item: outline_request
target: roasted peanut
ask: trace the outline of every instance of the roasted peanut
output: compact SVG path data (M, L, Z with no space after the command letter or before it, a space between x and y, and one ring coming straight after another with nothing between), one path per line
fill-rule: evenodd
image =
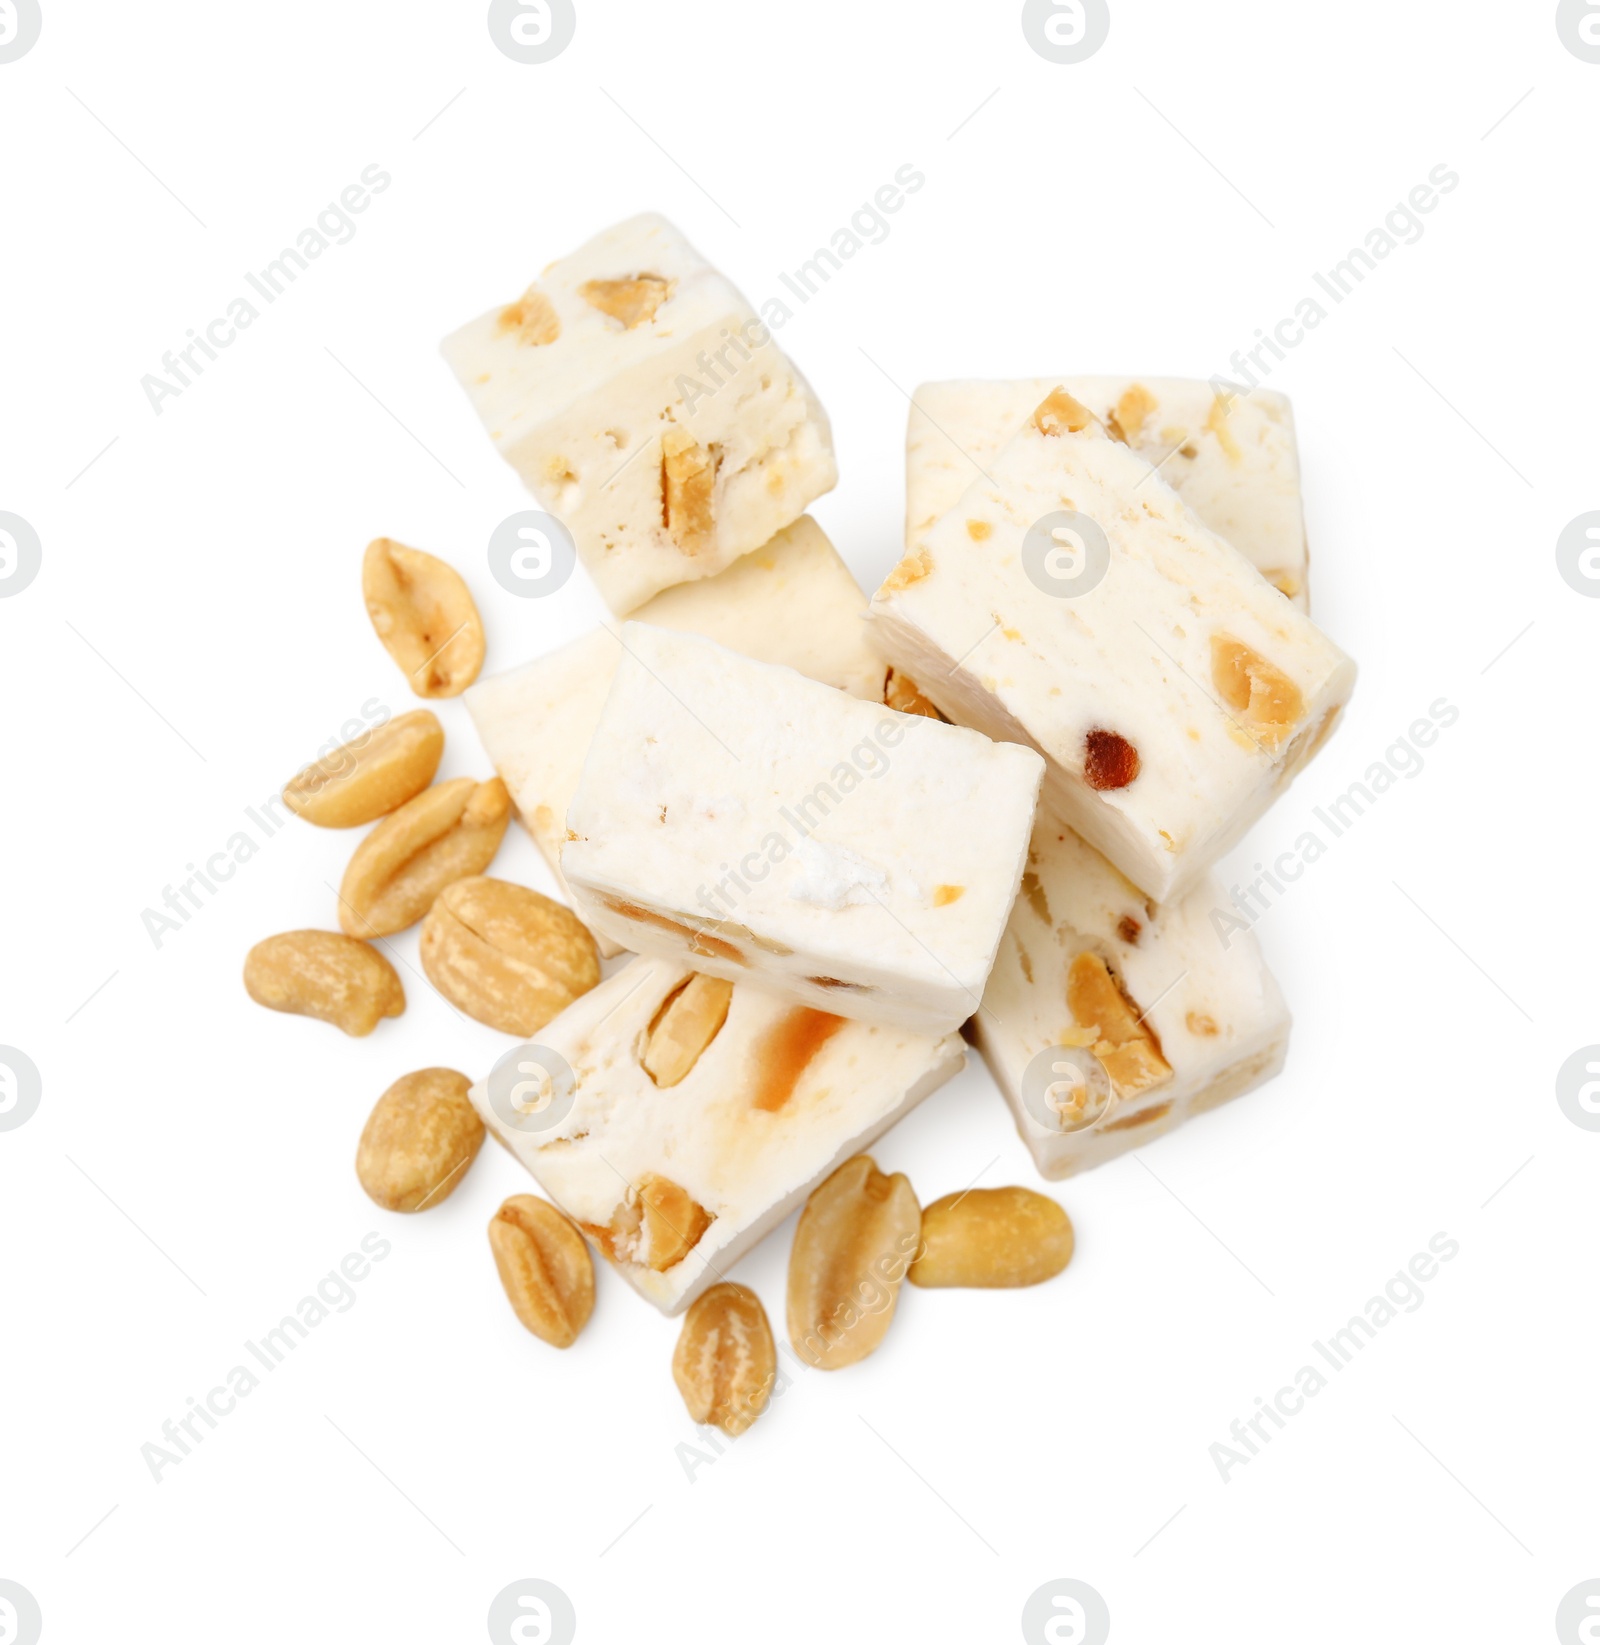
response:
M902 672L889 667L886 677L884 695L885 704L896 711L922 716L945 721L945 716L921 691L914 681Z
M918 1246L921 1217L918 1202L905 1175L885 1176L867 1154L846 1161L812 1193L799 1221L790 1256L787 1291L787 1324L791 1344L800 1357L817 1368L836 1369L859 1361L879 1345L893 1317L902 1280Z
M644 1266L661 1273L683 1260L714 1220L688 1192L673 1180L648 1172L630 1187L606 1226L584 1225L584 1229L612 1261Z
M1065 1211L1052 1199L1022 1187L975 1189L941 1197L921 1213L921 1247L907 1275L919 1287L971 1287L1004 1288L1030 1286L1052 1278L1068 1265L1074 1250L1074 1229Z
M622 324L628 330L652 319L661 305L671 296L675 282L658 275L645 273L629 278L586 281L578 290L581 297L593 307Z
M519 1321L532 1333L559 1349L571 1346L594 1310L594 1266L586 1244L574 1224L551 1204L530 1194L508 1197L489 1224L489 1240L502 1284Z
M401 716L353 741L305 768L284 787L283 798L292 811L318 827L347 828L371 822L389 813L427 788L435 776L444 748L444 733L434 713L421 709Z
M1250 734L1265 747L1274 748L1287 736L1305 712L1302 692L1286 674L1242 642L1225 635L1213 635L1211 642L1213 684L1226 705L1241 715Z
M370 543L363 561L363 591L368 612L379 638L419 696L436 699L457 696L476 679L485 655L484 631L472 597L459 573L436 557L383 537Z
M1058 386L1036 407L1031 419L1033 426L1041 433L1050 437L1057 437L1065 432L1072 433L1099 426L1097 418L1062 386Z
M732 1437L744 1433L765 1409L776 1380L776 1349L768 1318L758 1295L743 1285L724 1281L708 1289L688 1310L672 1360L672 1374L694 1423L715 1425Z
M530 286L520 299L502 309L497 322L499 332L514 332L518 343L525 346L545 346L559 339L562 329L559 317L548 297L535 286Z
M421 966L440 993L467 1014L488 1026L525 1037L531 1036L601 979L595 939L570 910L529 888L493 878L474 876L453 881L439 893L423 922L420 937Z
M661 490L663 523L671 539L686 556L693 557L710 547L715 539L714 494L720 452L703 447L679 427L669 428L662 440Z
M720 1030L728 1014L734 986L727 980L694 973L665 999L647 1031L640 1062L656 1086L672 1087L685 1078Z
M1089 1048L1106 1069L1117 1098L1125 1101L1167 1081L1173 1072L1161 1053L1159 1042L1102 958L1090 951L1077 953L1067 971L1067 1003L1079 1028L1097 1035Z
M498 777L481 784L468 777L435 785L415 797L379 823L357 848L346 870L339 892L341 926L352 935L368 937L401 931L423 916L443 889L456 880L481 873L494 857L509 823L509 794Z
M399 979L390 962L368 944L345 935L317 930L299 930L270 937L251 948L244 966L244 983L252 999L270 1009L308 1016L334 1025L356 1038L370 1034L381 1018L399 1016L405 1009L405 996Z
M468 1096L472 1082L463 1074L444 1068L429 1068L403 1076L385 1091L374 1107L361 1136L356 1163L357 1177L368 1197L384 1209L403 1212L421 1211L448 1198L477 1154L486 1130Z

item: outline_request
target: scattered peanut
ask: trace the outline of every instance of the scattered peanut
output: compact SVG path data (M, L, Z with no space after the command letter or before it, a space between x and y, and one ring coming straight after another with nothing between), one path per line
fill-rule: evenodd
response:
M1302 692L1287 675L1248 646L1228 636L1214 635L1211 641L1213 683L1224 704L1242 716L1251 734L1266 747L1276 747L1289 733L1305 712Z
M595 939L570 910L529 888L493 878L473 876L454 881L441 890L423 921L419 939L422 968L441 994L472 1018L503 1031L528 1038L601 979Z
M548 1202L526 1194L508 1197L489 1224L489 1238L500 1279L517 1318L529 1331L557 1348L571 1347L592 1313L595 1294L593 1264L586 1243L572 1222Z
M682 429L674 426L664 434L662 444L661 486L663 523L675 544L687 556L692 557L712 546L714 535L714 491L720 452L703 447Z
M459 573L436 557L383 537L370 543L363 561L363 592L368 612L379 638L419 696L436 699L457 696L476 679L485 655L484 631L472 597Z
M693 1422L716 1425L732 1437L744 1433L765 1409L776 1380L776 1349L768 1318L758 1295L743 1285L723 1281L707 1290L688 1310L672 1360L673 1375Z
M641 1059L642 1066L658 1087L672 1087L685 1078L720 1030L728 1014L734 986L727 980L694 973L665 999L648 1029Z
M423 916L441 891L453 881L483 872L495 855L510 819L510 800L503 783L497 778L481 784L468 777L434 785L399 808L365 837L351 858L340 887L340 924L351 935L368 937L401 931Z
M391 812L429 786L437 770L444 747L444 732L432 711L419 710L401 716L347 744L302 770L284 787L283 796L291 811L320 827L347 828L371 822Z
M867 1154L846 1161L813 1192L799 1220L790 1256L787 1292L787 1324L791 1344L801 1357L816 1368L837 1369L863 1359L879 1345L892 1321L902 1280L917 1250L922 1215L915 1195L905 1175L885 1176Z
M975 1189L942 1197L922 1211L921 1247L906 1276L917 1286L1009 1288L1035 1285L1055 1276L1068 1265L1074 1250L1074 1232L1068 1215L1055 1200L1019 1186L994 1189Z
M370 1034L381 1018L402 1015L406 999L398 976L387 959L364 942L339 933L301 929L270 937L251 948L244 966L244 983L252 999L270 1009L307 1016L333 1024L356 1038Z
M356 1163L357 1176L366 1194L382 1208L401 1212L420 1211L450 1196L481 1147L486 1129L468 1097L472 1082L463 1074L444 1068L429 1068L403 1076L385 1091L374 1107L361 1136Z

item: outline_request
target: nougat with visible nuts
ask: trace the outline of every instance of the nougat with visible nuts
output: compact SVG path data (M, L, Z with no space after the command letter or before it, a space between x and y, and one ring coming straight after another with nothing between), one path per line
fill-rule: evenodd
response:
M547 268L521 298L483 314L445 340L442 351L498 448L545 509L564 523L607 604L623 616L666 587L712 575L768 541L838 480L828 420L810 388L749 302L662 217L646 214L615 225Z
M681 963L640 957L576 1001L540 1031L536 1044L546 1060L519 1074L513 1052L509 1069L473 1087L472 1100L487 1125L637 1290L668 1316L685 1309L842 1162L864 1148L965 1064L960 1035L929 1036L839 1018L741 984L726 990ZM553 1054L571 1070L570 1087L546 1081ZM519 1078L533 1094L513 1103Z

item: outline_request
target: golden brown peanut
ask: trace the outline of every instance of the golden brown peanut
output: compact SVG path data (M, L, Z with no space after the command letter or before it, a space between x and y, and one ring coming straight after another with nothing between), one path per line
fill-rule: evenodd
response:
M787 1292L787 1324L791 1344L800 1357L817 1368L835 1369L860 1361L878 1346L892 1321L902 1280L917 1250L921 1223L920 1206L906 1176L882 1174L868 1155L859 1155L845 1162L813 1192L799 1220L790 1257Z
M764 1307L755 1292L737 1283L723 1282L710 1287L687 1311L672 1362L673 1376L694 1423L715 1425L733 1437L747 1430L766 1407L776 1380L777 1361L774 1339Z
M661 477L662 519L670 537L686 556L693 557L713 545L715 532L714 495L720 452L702 447L681 428L673 427L663 435Z
M306 767L285 786L282 796L290 809L313 825L344 829L370 822L389 813L427 788L435 775L444 749L444 733L432 711L420 710L397 717Z
M485 642L481 621L467 586L455 569L436 557L383 537L370 543L363 561L363 592L368 612L379 638L419 696L436 699L457 696L476 679L484 658Z
M887 706L900 712L914 714L939 720L946 718L924 694L910 677L892 667L887 670L884 693L884 701Z
M969 1190L940 1198L922 1213L920 1250L907 1275L919 1287L968 1287L1009 1288L1036 1285L1062 1272L1074 1251L1074 1233L1070 1219L1057 1201L1022 1187Z
M657 1087L673 1087L688 1075L721 1028L727 1016L733 992L733 983L695 972L666 999L649 1027L640 1063Z
M508 1197L489 1224L489 1238L500 1279L518 1320L532 1333L558 1348L571 1347L592 1313L595 1295L593 1265L586 1243L574 1224L551 1204L530 1194Z
M476 1020L506 1032L529 1038L600 979L599 957L593 936L569 909L528 888L491 877L473 876L454 881L440 892L422 923L419 954L424 971L445 998Z
M384 1092L371 1112L360 1140L356 1162L357 1178L370 1199L384 1209L402 1212L421 1211L448 1198L479 1151L486 1129L468 1097L472 1082L463 1074L444 1068L427 1068L401 1077Z
M612 1261L647 1267L660 1273L682 1261L710 1226L713 1218L684 1188L670 1179L648 1172L629 1188L606 1225L582 1224L585 1231Z
M1090 1048L1107 1072L1118 1100L1126 1101L1169 1080L1173 1072L1163 1055L1157 1038L1101 957L1087 950L1075 955L1067 973L1067 1003L1079 1028L1097 1034Z
M1040 433L1050 437L1058 437L1065 432L1074 433L1098 425L1098 418L1059 385L1036 408L1030 420Z
M493 859L508 826L511 801L499 778L482 783L463 777L432 786L384 819L360 842L346 870L339 892L341 926L351 935L369 937L401 931L423 916L444 888L456 880L481 873Z
M543 346L558 340L562 329L559 317L547 296L535 286L530 286L520 299L502 309L497 322L497 331L514 332L518 343L527 346Z
M644 273L631 278L617 279L591 279L578 288L578 294L593 307L619 321L628 330L653 319L657 310L672 294L676 282L655 274Z
M1275 748L1290 732L1305 712L1302 692L1286 674L1242 642L1224 635L1213 635L1211 642L1213 683L1224 702L1241 715L1250 734L1266 748Z
M244 983L252 999L270 1009L307 1016L333 1024L356 1038L370 1034L380 1019L402 1015L406 999L398 976L387 959L364 942L339 933L301 929L267 938L250 949L244 968Z

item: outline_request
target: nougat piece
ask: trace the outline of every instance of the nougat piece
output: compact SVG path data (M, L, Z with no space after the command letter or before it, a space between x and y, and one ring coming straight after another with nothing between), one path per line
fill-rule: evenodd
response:
M1180 896L1237 840L1319 748L1354 685L1355 664L1226 542L1207 528L1142 455L1110 434L1093 414L1060 388L1045 400L959 501L888 576L869 607L879 649L953 721L1041 750L1048 764L1044 790L1049 808L1160 902Z
M1221 885L1210 877L1176 902L1153 905L1097 851L1041 811L1017 901L973 1028L976 1043L1012 1110L1020 1134L1042 1175L1054 1179L1103 1163L1261 1084L1280 1071L1286 1055L1291 1018L1254 937L1231 912ZM1107 1075L1109 1105L1059 1102L1078 1082L1069 1065L1035 1061L1050 1047L1074 1047L1096 1058ZM1052 1069L1067 1077L1052 1103L1047 1078Z
M829 421L809 387L746 299L661 216L643 215L617 224L549 267L519 299L483 315L444 340L443 352L498 448L545 509L565 524L605 601L621 616L666 587L716 574L741 555L759 548L837 482Z
M1294 420L1288 397L1270 390L1223 389L1206 380L1163 377L1061 376L1018 380L962 380L925 383L915 391L908 426L906 468L906 547L920 547L936 520L951 509L1057 384L1097 415L1108 431L1147 458L1208 527L1229 542L1301 610L1309 609L1308 556Z
M634 951L678 958L710 973L776 991L818 1009L934 1034L951 1031L977 1008L1022 870L1043 763L1032 751L931 719L857 699L784 667L757 662L703 639L631 622L621 629L622 655L569 812L561 866L579 913L594 928Z
M757 659L789 666L816 680L862 698L881 700L887 669L867 641L864 594L822 530L805 515L758 550L739 559L718 575L663 591L638 612L638 619L654 626L701 634ZM465 698L483 744L542 854L564 887L558 860L570 804L621 653L619 634L602 627L535 661L470 687ZM602 950L621 951L610 939L602 939Z
M680 1312L794 1209L841 1162L862 1150L965 1064L959 1035L930 1036L839 1018L744 985L733 986L665 958L638 958L575 1002L539 1032L536 1061L513 1051L470 1095L485 1123L644 1298L670 1316Z

